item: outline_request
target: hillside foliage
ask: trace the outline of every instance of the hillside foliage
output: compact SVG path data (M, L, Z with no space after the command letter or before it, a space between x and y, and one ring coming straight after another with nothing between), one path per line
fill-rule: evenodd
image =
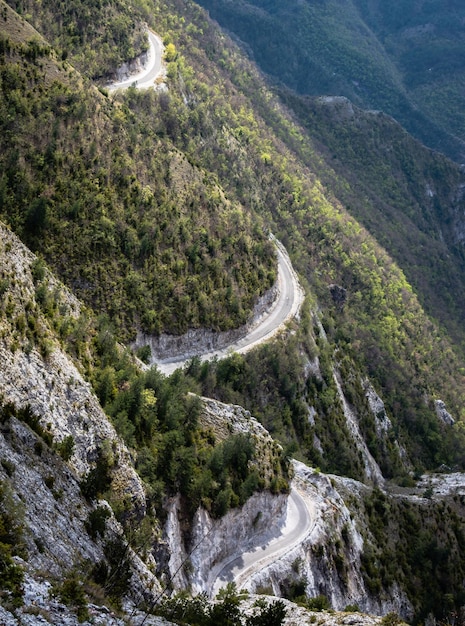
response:
M137 327L155 335L163 331L182 333L192 326L225 330L245 322L258 296L264 293L274 282L276 262L273 247L261 225L243 205L227 200L215 180L200 170L175 149L165 130L154 128L153 118L145 124L124 104L112 103L94 88L86 88L66 63L56 61L50 48L34 39L19 45L3 35L1 75L1 140L0 215L34 251L38 251L73 290L96 311L108 313L125 338L133 338ZM162 116L162 123L171 123Z
M343 95L365 109L382 110L394 117L414 135L431 147L442 151L457 161L463 161L465 130L461 98L464 76L463 35L460 25L464 17L464 7L458 2L449 3L401 1L392 6L378 0L363 0L312 2L256 0L234 4L224 0L203 0L199 3L209 10L212 17L241 40L257 64L277 82L281 82L302 95Z
M115 2L83 0L78 2L69 3L65 1L56 2L48 0L39 3L27 0L11 0L10 5L16 12L33 25L53 46L62 60L72 60L73 65L95 79L113 73L118 67L147 50L148 44L142 23L144 7L148 10L143 0L132 7L122 0Z
M63 82L51 80L47 63L54 64L52 51L43 51L25 64L18 64L18 55L28 56L17 44L5 44L2 106L19 111L15 119L4 115L5 136L15 139L17 150L4 150L4 160L2 207L9 222L96 311L106 312L123 338L131 337L139 325L148 332L182 332L191 327L228 328L244 322L255 297L274 282L273 251L262 224L270 226L290 249L296 265L325 310L323 322L331 347L327 355L331 364L333 350L345 354L362 376L368 374L385 400L389 414L405 437L414 464L429 468L452 459L461 464L458 446L441 432L432 402L439 396L457 418L463 408L460 366L453 350L425 315L403 272L324 187L306 165L312 159L318 171L324 164L304 130L293 125L286 113L278 107L263 83L251 100L252 87L260 78L234 47L221 36L194 5L174 5L161 12L159 26L166 29L165 41L173 40L179 53L169 66L169 92L127 90L112 102L95 90L84 88L68 69L60 74ZM327 285L336 283L347 289L348 300L341 309L332 300ZM295 412L302 395L297 392L279 401ZM40 116L47 114L54 123L56 141L48 142L50 125ZM29 88L40 79L47 79L47 90ZM275 374L279 378L289 376L284 366ZM68 136L74 140L72 153L66 150ZM110 151L104 136L113 136ZM331 405L322 405L324 415Z
M349 122L339 113L281 90L279 99L256 69L196 3L181 0L135 3L135 13L121 3L22 3L11 4L49 39L44 39L2 2L0 45L0 217L40 257L30 266L34 288L18 305L19 280L13 268L3 269L0 279L2 342L13 352L38 350L45 362L58 343L68 352L91 384L100 403L133 454L137 470L145 482L151 514L159 513L167 497L180 493L184 512L191 517L200 503L217 518L258 490L287 491L287 459L292 454L321 469L360 479L364 477L362 461L348 429L337 387L338 375L346 399L357 413L366 443L387 478L404 482L417 472L444 466L464 468L464 410L463 329L460 325L463 297L463 249L451 222L460 220L462 175L452 163L409 140L384 116L356 116ZM192 328L231 329L245 323L255 303L276 281L276 262L270 230L286 245L308 294L300 319L276 340L247 355L206 363L196 359L167 379L154 367L145 371L121 342L130 343L137 331L180 334ZM403 558L399 581L414 599L418 616L430 608L423 590L438 571L450 585L453 605L462 601L457 582L433 536L433 528L415 517L411 525L422 532L417 549L397 553L377 526L378 503L365 504L374 537L379 530L380 554L364 556L366 577L389 585L394 574L388 566L377 572L377 559ZM256 450L250 437L235 434L220 442L201 425L199 393L243 406L258 417L285 449L274 460L274 477L268 482L254 464ZM167 90L126 90L111 96L90 81L144 48L143 19L163 37L167 51ZM354 13L340 41L328 44L326 59L365 73L367 89L384 103L404 92L391 93L390 85L401 85L399 69L381 52L370 32L365 43L377 54L353 47L349 28L362 23ZM111 463L104 451L81 485L88 500L111 495ZM328 2L324 21L316 20L319 3L301 5L314 19L301 46L312 53L323 44L337 3ZM387 441L378 441L364 386L367 379L381 396L393 430ZM66 304L46 265L88 306L76 311ZM448 428L437 419L435 400L442 399L457 422ZM133 523L126 502L112 503L122 523ZM463 538L456 531L447 549L460 559ZM252 12L258 28L263 12L280 8L272 1ZM434 586L434 599L445 596L443 583ZM200 608L200 619L210 619L212 609ZM106 520L91 518L93 533ZM416 571L415 556L426 572ZM70 441L61 454L72 454ZM405 512L392 506L397 519ZM336 300L334 288L345 298Z
M401 579L409 597L415 606L416 612L415 623L423 623L430 613L440 619L449 620L456 607L464 605L465 597L462 584L465 541L462 525L462 513L463 497L455 496L450 502L436 501L429 493L423 502L414 504L407 499L389 498L379 490L375 490L363 501L372 539L371 547L365 549L362 559L362 571L369 589L376 593Z

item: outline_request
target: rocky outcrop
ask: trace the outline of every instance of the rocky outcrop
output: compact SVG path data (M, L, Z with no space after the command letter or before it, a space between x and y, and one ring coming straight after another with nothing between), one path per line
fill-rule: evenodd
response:
M263 315L272 305L277 297L277 286L274 286L259 299L247 324L239 328L228 331L218 332L206 329L191 329L181 336L162 334L157 337L139 332L134 345L135 348L150 346L152 355L152 363L159 361L182 356L187 359L196 355L222 349L247 335L247 333L259 323Z
M435 401L435 407L438 418L442 423L448 426L454 426L455 421L451 414L447 411L445 403L439 399Z
M213 519L206 510L201 508L196 512L190 529L191 539L186 549L179 525L179 500L175 499L171 502L166 529L166 535L172 557L169 563L172 583L176 589L190 587L194 593L211 592L215 579L226 563L239 557L246 551L260 544L266 543L279 534L285 522L287 503L287 495L273 495L268 492L253 495L243 506L232 510L220 519Z
M198 508L190 527L188 546L183 535L180 522L181 510L179 498L173 498L169 504L165 535L170 554L169 569L172 583L177 589L189 587L195 592L211 592L214 581L226 562L232 560L259 543L266 543L279 534L285 523L287 504L287 494L274 495L266 490L250 497L244 505L230 511L220 519L213 519L205 509ZM249 434L253 441L255 449L255 458L250 463L256 465L266 485L274 474L275 459L280 452L280 447L271 437L268 432L248 411L237 405L229 405L207 398L202 398L202 409L200 420L203 427L213 433L217 441L221 441L233 434L240 433Z
M375 626L382 623L382 617L371 616L357 612L348 611L340 612L334 610L313 612L284 599L280 599L284 606L286 615L283 622L283 626L307 626L310 624L317 624L320 626ZM244 615L253 615L257 608L257 604L260 606L265 606L276 602L276 598L271 596L261 595L259 597L253 595L242 601L241 606Z
M89 618L84 620L78 618L73 608L66 605L53 596L52 587L49 581L42 579L35 579L26 574L24 585L24 605L12 612L0 606L0 625L5 626L42 626L49 624L64 626L125 626L129 623L133 626L171 626L175 625L163 618L146 614L131 607L126 607L126 614L117 613L105 606L93 603L87 605Z
M94 393L70 358L62 349L49 326L49 322L35 302L36 290L32 272L36 257L6 228L0 227L3 249L0 253L0 266L3 276L7 276L9 287L3 297L8 299L11 315L2 321L3 337L0 341L0 396L4 402L10 402L17 407L28 407L57 443L68 437L73 437L74 447L69 464L79 478L87 473L96 459L99 450L105 442L112 444L113 459L116 467L115 476L123 492L130 493L133 501L139 507L145 507L145 494L140 480L134 469L128 452L102 410ZM66 307L68 317L79 317L80 305L69 291L51 276L47 274L46 290L60 300L60 305ZM28 343L27 338L21 338L15 328L22 324L22 319L40 328L41 340L48 348L45 354L39 348ZM11 341L15 334L19 339ZM34 318L28 312L33 311Z
M149 50L136 57L128 61L120 66L115 72L114 79L119 82L123 81L140 72L144 70L148 64L149 58Z
M357 416L347 401L342 388L340 375L338 371L334 370L333 376L344 413L348 430L352 437L355 445L362 459L364 467L366 480L371 483L376 484L382 484L384 481L380 468L370 452L360 430Z
M360 499L363 493L368 493L370 488L356 481L319 473L301 463L294 462L295 474L294 483L307 499L313 512L313 523L307 536L301 544L251 577L244 586L251 592L268 589L278 596L282 596L293 582L303 584L308 597L326 596L334 609L341 610L350 605L356 605L364 612L383 615L393 611L405 617L412 615L412 608L404 593L397 588L387 590L383 599L371 596L366 587L361 571L361 557L364 546L364 539L360 532L361 523L346 504L347 498Z
M392 428L392 424L386 412L384 403L368 380L364 380L364 384L365 394L371 411L375 419L375 426L377 437L384 437Z
M2 425L0 437L0 456L2 463L0 470L0 479L7 483L13 497L18 503L22 500L21 513L24 517L25 539L27 545L28 565L33 571L47 571L50 577L62 576L64 572L70 571L79 559L88 559L95 563L104 558L101 543L91 541L85 527L91 508L82 497L79 482L76 476L59 456L42 443L39 437L26 425L12 418Z
M54 333L49 318L36 302L39 292L32 273L37 270L36 257L30 253L8 229L1 227L0 266L4 288L1 304L9 310L1 319L0 360L0 405L11 407L3 418L0 431L0 478L11 493L12 500L20 506L23 515L28 557L26 565L29 574L48 572L49 576L61 577L79 562L97 563L104 558L103 546L104 537L91 537L86 526L93 507L81 494L81 484L103 448L111 456L112 474L112 499L123 502L139 517L145 514L146 499L144 487L134 468L130 454L103 412L96 397L76 366L62 348ZM128 547L134 574L132 582L133 592L143 598L146 589L158 585L149 568L156 569L149 556L144 564ZM46 280L40 283L41 289L53 294L70 318L78 318L80 313L79 302L42 267ZM106 525L112 535L123 535L122 527L111 516ZM70 453L64 462L58 451L65 440L71 441ZM35 345L22 330L25 324L35 330ZM38 425L33 432L25 416Z

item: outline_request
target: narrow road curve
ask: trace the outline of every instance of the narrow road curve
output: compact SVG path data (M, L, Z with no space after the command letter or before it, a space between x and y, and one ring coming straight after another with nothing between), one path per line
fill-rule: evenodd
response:
M244 353L260 344L270 339L283 328L288 321L297 315L304 300L304 293L285 248L274 236L270 235L276 246L278 259L278 296L268 311L260 317L258 323L239 339L223 348L197 355L203 360L208 360L215 357L224 358L232 352ZM120 82L116 82L106 86L110 92L120 89L126 89L133 85L140 89L154 87L154 81L163 73L163 43L159 36L148 29L149 49L145 66L141 71ZM179 355L165 360L156 360L155 362L161 372L168 375L186 364L192 356Z
M203 353L198 355L202 361L214 358L224 358L233 352L245 353L260 344L269 340L281 330L289 320L297 315L304 300L304 293L286 250L282 244L275 238L271 236L277 248L278 264L278 296L268 311L260 317L257 324L248 331L243 337L223 348ZM167 376L177 369L184 366L192 357L186 358L183 354L168 359L155 361L159 370Z
M214 597L221 587L231 581L235 582L238 588L242 587L250 577L277 560L302 542L312 527L311 507L294 487L288 498L286 521L279 536L270 540L263 545L263 538L257 537L258 546L253 550L219 564L210 574L207 586L210 595ZM285 248L275 237L270 235L277 248L278 266L278 296L269 309L249 332L237 341L220 350L199 355L203 361L214 357L222 358L234 351L244 353L261 343L270 339L283 328L288 321L297 315L304 300L304 293ZM113 83L106 87L110 91L127 88L133 85L137 88L142 89L153 87L155 81L163 71L163 55L164 47L161 39L154 33L148 30L149 49L145 66L141 71L122 81ZM188 360L181 356L157 363L160 370L167 375L176 369L183 366Z
M163 43L159 36L149 30L147 32L149 45L149 49L147 55L147 60L144 67L138 72L119 82L112 83L106 87L110 92L122 89L126 89L133 85L140 89L146 89L154 86L154 81L163 73L163 54L164 48Z
M234 557L222 563L211 572L208 583L208 594L213 598L223 586L230 582L234 582L238 589L242 588L252 576L276 561L301 543L311 531L314 523L311 506L294 487L289 495L286 522L281 531L281 535L273 539L264 545L260 541L260 537L256 538L259 545L255 549L245 553L238 557Z

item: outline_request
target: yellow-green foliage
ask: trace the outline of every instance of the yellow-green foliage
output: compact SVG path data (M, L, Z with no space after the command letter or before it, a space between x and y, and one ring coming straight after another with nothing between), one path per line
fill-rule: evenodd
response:
M384 588L388 588L400 579L415 610L415 621L423 621L429 613L440 619L447 619L461 603L464 570L463 563L465 547L465 537L462 526L463 512L463 497L456 496L452 499L429 499L422 502L400 497L390 498L376 489L363 499L368 531L362 558L362 571L368 589L375 593Z
M170 96L162 93L158 98L167 113L160 119L168 131L157 130L154 118L140 119L123 103L111 102L94 89L86 89L64 72L43 65L40 57L22 64L22 50L6 38L0 67L2 123L2 168L0 191L2 217L34 248L39 248L54 270L95 310L108 312L125 337L134 336L137 325L152 333L167 331L179 333L198 326L224 330L244 323L258 296L271 286L275 278L273 245L267 240L267 234L246 208L228 200L214 179L181 157L175 167L177 154L167 133L176 133L177 124L169 104ZM149 106L155 94L148 94L142 105Z
M86 75L96 78L112 73L123 63L135 57L149 47L142 25L144 14L142 3L139 10L137 1L130 6L122 0L96 3L91 0L80 0L71 4L64 1L42 0L39 4L33 0L20 1L10 0L9 5L21 15L46 37L55 48L62 59L66 59Z
M443 430L436 417L433 402L438 397L444 400L455 417L461 416L464 399L459 359L454 352L457 348L443 338L441 333L425 314L417 296L404 273L381 247L324 186L313 171L323 172L328 167L303 129L295 126L262 83L257 73L205 20L202 13L173 0L169 4L172 11L188 15L202 33L194 38L179 30L176 34L177 53L189 59L195 71L179 78L180 87L195 95L195 106L183 104L173 96L170 101L180 126L172 136L174 141L198 162L214 170L228 195L249 203L273 225L274 230L291 250L295 264L309 282L326 314L327 330L332 348L347 351L361 370L370 375L387 403L388 413L405 435L416 462L433 466L453 457L461 463L463 456L451 441L462 436L459 430ZM339 310L331 299L328 287L332 282L347 288L348 298L343 310ZM261 159L264 151L271 155L271 161ZM195 137L187 142L188 130ZM339 186L348 185L344 180L339 180ZM435 162L440 167L442 157ZM424 182L417 183L424 190Z

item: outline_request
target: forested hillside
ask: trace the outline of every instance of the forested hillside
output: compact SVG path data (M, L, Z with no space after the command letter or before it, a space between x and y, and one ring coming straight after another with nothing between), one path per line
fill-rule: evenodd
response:
M169 130L176 132L179 124L170 112L158 118L145 119L123 102L111 102L93 86L85 83L67 62L57 59L54 51L31 30L27 42L15 42L9 17L6 21L2 42L3 58L9 60L2 70L1 161L1 216L33 250L37 250L97 313L107 313L126 339L134 337L137 324L147 332L169 331L177 333L199 326L222 330L244 323L256 297L273 284L275 257L261 221L252 220L248 207L226 199L217 182L175 147ZM160 109L167 108L171 97L162 93L158 99Z
M145 489L145 504L112 496L123 454L93 440L85 470L80 479L85 511L104 496L134 551L152 540L151 556L165 577L169 554L157 534L178 497L180 533L188 546L192 520L199 506L218 519L260 490L282 495L289 489L289 459L293 456L316 468L371 484L385 481L411 488L423 471L465 469L464 265L464 174L457 164L419 144L385 113L366 113L345 99L306 99L283 87L271 87L257 68L196 3L182 0L109 3L0 2L0 218L38 257L26 257L13 237L5 234L0 282L2 347L12 363L37 363L48 371L58 350L73 362L92 390L86 402L106 413ZM276 339L248 353L206 363L197 358L168 378L137 360L129 348L137 333L180 335L191 329L228 330L246 323L256 301L276 283L276 257L270 231L286 246L307 294L298 318ZM430 611L443 618L445 608L431 606L419 588L432 584L435 599L449 594L452 609L462 605L458 568L439 556L433 564L422 551L421 576L411 552L397 575L387 564L393 548L379 527L388 503L376 491L365 515L368 530L362 577L376 601L401 586L418 621ZM119 64L145 49L145 23L164 38L167 82L162 88L108 92L104 86ZM201 395L244 407L260 420L276 441L261 466L255 438L231 432L221 440L202 422ZM414 108L400 72L370 32L356 57L373 83L367 92L388 110L392 84ZM24 421L45 439L56 407L31 397L42 412L38 418L22 412L29 402L24 384L20 408L6 402L2 416L6 431ZM458 563L463 543L452 512L443 531ZM72 440L49 438L50 453L73 461ZM401 519L402 506L396 506L395 533L404 540L409 521L420 528L416 513ZM259 25L270 5L248 10L273 50L271 32ZM90 530L103 538L106 516L100 509ZM95 584L116 576L103 568L88 575ZM437 136L459 153L461 149L444 126ZM64 386L64 368L46 391ZM368 456L380 472L376 481L366 468ZM59 280L79 299L71 307ZM329 48L329 58L342 60L344 48ZM8 464L0 470L6 482L15 474ZM359 104L367 104L355 87L351 93ZM150 365L150 349L137 352ZM300 5L315 14L320 4ZM435 575L437 562L445 572L440 579ZM13 541L4 551L11 562ZM328 2L326 20L336 6Z
M403 269L407 278L414 288L427 312L447 329L460 353L464 353L463 314L465 303L462 298L465 275L464 254L464 202L463 191L464 177L462 169L446 158L423 147L386 114L362 111L343 98L300 98L287 90L281 95L293 109L319 147L325 163L318 170L320 176L346 206L348 211L362 223Z
M424 314L406 278L335 197L336 189L326 192L316 173L323 161L304 129L294 126L284 110L279 109L256 72L206 19L201 10L185 5L160 9L156 27L177 45L178 53L168 66L169 92L129 90L112 100L81 80L66 64L56 78L47 66L56 67L51 50L34 40L25 48L5 40L4 127L3 215L14 229L53 266L71 287L99 313L107 313L123 338L132 338L138 326L149 332L182 332L191 327L226 328L243 323L255 297L273 284L273 255L265 230L273 229L289 248L298 268L323 306L328 330L335 327L334 345L345 344L345 359L356 359L384 393L394 418L414 446L425 450L411 459L414 464L424 456L428 465L456 462L435 443L440 428L431 402L439 396L457 417L461 411L460 367ZM336 307L327 287L336 282L347 291L347 302ZM51 85L46 89L30 89L39 82ZM18 63L18 55L26 58L26 65Z
M9 3L16 12L35 26L54 48L58 57L63 60L72 57L74 66L92 78L98 78L113 72L123 63L129 61L147 49L147 40L143 24L144 2L138 2L136 12L124 2L119 0L110 4L86 0L70 3L63 1L57 3L50 0L39 3L20 0Z
M382 110L396 118L403 126L427 145L443 152L459 162L463 162L465 131L462 102L462 88L465 69L463 51L463 30L464 8L461 2L438 2L404 0L391 4L376 0L331 0L323 2L295 1L284 3L271 0L256 0L234 3L224 0L203 0L199 3L209 10L212 18L239 37L252 57L276 82L285 84L300 94L346 96L362 108Z

